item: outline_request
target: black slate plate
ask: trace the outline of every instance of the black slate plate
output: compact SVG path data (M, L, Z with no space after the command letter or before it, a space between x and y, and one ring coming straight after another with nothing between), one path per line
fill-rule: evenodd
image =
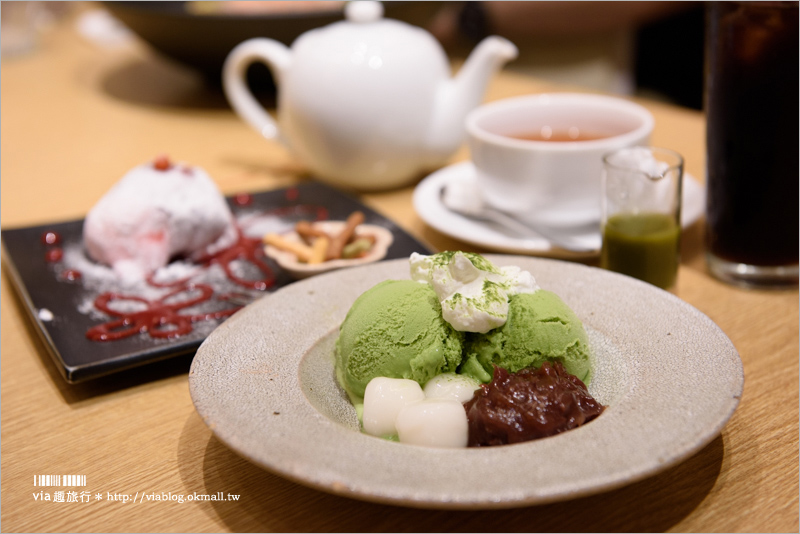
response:
M3 256L5 267L30 316L66 381L75 383L128 369L171 357L193 353L207 336L223 319L202 320L192 324L193 330L187 334L172 338L155 338L144 332L114 341L91 341L85 334L92 327L115 319L97 309L93 303L100 294L111 291L136 296L127 287L114 287L114 280L85 274L74 281L65 280L64 274L78 258L92 272L112 272L88 261L82 247L83 220L2 230ZM412 252L430 253L426 247L401 229L396 224L343 193L319 183L308 183L292 188L252 194L247 205L241 205L232 197L227 200L240 222L252 215L262 215L260 228L266 225L269 231L286 231L298 220L318 216L332 220L342 220L355 210L363 211L366 223L385 227L392 232L394 239L385 259L407 258ZM240 299L232 301L213 300L203 304L202 313L232 308L275 291L293 281L275 262L264 258L274 275L272 287L265 291L241 288L226 279L207 282L217 291L220 283L227 293L236 293ZM61 238L59 245L48 245L41 240L45 232L56 232ZM148 299L161 298L173 289L148 288ZM56 247L63 250L64 258L60 261L48 261L45 256Z

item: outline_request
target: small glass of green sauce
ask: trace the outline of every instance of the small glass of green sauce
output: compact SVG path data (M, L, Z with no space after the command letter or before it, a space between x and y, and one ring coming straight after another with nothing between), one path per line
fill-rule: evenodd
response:
M603 157L603 200L601 267L643 280L664 289L670 289L676 282L679 262L681 193L683 166L683 158L674 151L653 147L630 147L613 152Z

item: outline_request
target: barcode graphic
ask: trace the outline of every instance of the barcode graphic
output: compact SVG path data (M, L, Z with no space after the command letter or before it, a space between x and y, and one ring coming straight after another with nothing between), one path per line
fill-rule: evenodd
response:
M34 475L34 486L86 486L86 475Z

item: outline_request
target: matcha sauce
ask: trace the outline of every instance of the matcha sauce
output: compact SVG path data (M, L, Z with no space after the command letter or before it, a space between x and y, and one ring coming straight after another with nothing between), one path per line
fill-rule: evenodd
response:
M604 228L601 256L601 267L643 280L662 288L668 288L675 284L679 259L680 228L672 215L658 213L640 213L636 214L618 214L609 218Z

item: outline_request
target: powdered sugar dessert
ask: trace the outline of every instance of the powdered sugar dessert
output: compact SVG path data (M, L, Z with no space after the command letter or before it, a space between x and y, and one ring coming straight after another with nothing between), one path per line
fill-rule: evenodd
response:
M193 260L213 254L234 244L238 237L235 220L225 200L208 174L199 167L173 163L163 157L151 163L141 165L131 170L100 199L86 216L83 232L84 245L90 257L96 261L113 267L120 276L127 279L141 279L169 262L172 257L183 256Z
M258 194L258 199L248 193L239 193L227 199L222 196L208 174L198 167L175 163L164 157L132 169L102 197L78 228L71 224L64 238L55 228L44 231L40 239L48 271L60 282L80 286L71 292L77 312L93 319L84 336L91 341L106 342L135 338L145 346L163 339L168 340L192 334L195 340L209 333L220 322L267 292L287 283L289 277L283 269L274 267L265 255L263 241L266 234L283 234L299 221L314 225L329 218L328 208L310 201L317 196L313 189L290 188ZM39 320L52 323L63 319L44 309L39 315Z

